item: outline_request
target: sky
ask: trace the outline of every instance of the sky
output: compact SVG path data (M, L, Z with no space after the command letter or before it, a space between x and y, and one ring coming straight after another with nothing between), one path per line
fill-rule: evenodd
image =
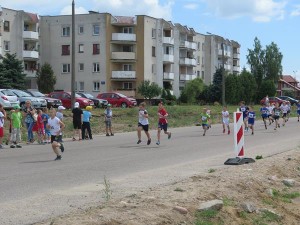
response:
M76 14L88 13L89 10L100 12L106 12L116 16L150 15L157 18L161 18L193 28L199 33L207 34L207 32L218 35L230 40L234 40L240 43L241 47L240 52L241 61L240 64L242 69L244 67L249 68L246 57L248 53L248 49L253 49L255 36L259 39L263 47L274 42L278 47L283 56L282 66L284 75L291 75L300 81L300 0L75 0ZM37 13L40 15L60 15L71 14L71 8L72 0L0 0L0 7L23 10L29 12Z

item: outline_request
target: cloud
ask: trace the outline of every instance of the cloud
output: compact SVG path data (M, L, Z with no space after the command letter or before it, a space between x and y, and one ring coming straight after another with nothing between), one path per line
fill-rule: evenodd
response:
M72 13L72 6L70 5L71 6L67 6L62 9L60 13L60 15L71 15ZM88 10L87 10L83 7L75 7L75 14L87 14L88 12Z
M300 5L296 5L294 10L291 12L291 16L300 16Z
M198 4L194 3L192 3L184 5L184 8L192 10L194 10L198 8Z
M208 9L214 13L214 15L230 19L233 19L247 16L251 18L254 22L268 22L275 19L278 20L283 20L285 13L285 7L287 3L286 0L274 1L276 0L238 0L240 1L234 0L229 0L225 1L221 0L201 0L206 2Z

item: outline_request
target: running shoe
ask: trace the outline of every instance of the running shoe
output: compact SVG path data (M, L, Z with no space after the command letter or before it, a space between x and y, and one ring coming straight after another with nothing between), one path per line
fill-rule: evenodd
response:
M13 148L17 147L13 144L9 146L11 147L9 148Z
M64 146L61 142L60 144L60 148L61 152L64 152Z
M61 160L62 159L61 155L57 155L57 157L53 160L57 161L55 160Z
M76 138L74 137L71 139L74 141L76 141Z
M22 146L18 144L16 144L17 149L18 148L22 148Z
M230 134L230 130L228 130L228 136Z
M160 141L158 141L157 140L156 145L160 145Z
M139 144L143 141L139 140L138 139L137 144Z
M106 136L110 136L108 132L106 135Z
M147 144L148 145L152 144L151 143L151 139L152 138L148 139Z
M205 133L203 133L203 136L205 136Z
M265 124L265 129L267 129L267 126Z
M114 134L112 133L109 135L114 136Z
M251 135L254 135L254 132L252 132Z
M168 139L172 138L171 137L171 131L168 135Z

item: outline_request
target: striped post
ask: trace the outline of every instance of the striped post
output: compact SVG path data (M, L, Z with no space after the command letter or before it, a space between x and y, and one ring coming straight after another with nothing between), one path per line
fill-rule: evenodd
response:
M234 149L237 157L242 158L243 158L245 154L244 151L244 136L243 119L243 113L241 112L234 112Z

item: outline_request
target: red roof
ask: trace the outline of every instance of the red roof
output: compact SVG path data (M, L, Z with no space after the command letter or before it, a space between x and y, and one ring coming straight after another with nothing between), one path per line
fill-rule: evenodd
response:
M299 83L297 80L290 75L283 75L282 78L283 80L289 83Z
M296 86L295 86L288 82L282 79L279 80L279 81L284 83L289 86L289 87L298 91L300 91L300 88ZM297 80L296 82L298 82Z

